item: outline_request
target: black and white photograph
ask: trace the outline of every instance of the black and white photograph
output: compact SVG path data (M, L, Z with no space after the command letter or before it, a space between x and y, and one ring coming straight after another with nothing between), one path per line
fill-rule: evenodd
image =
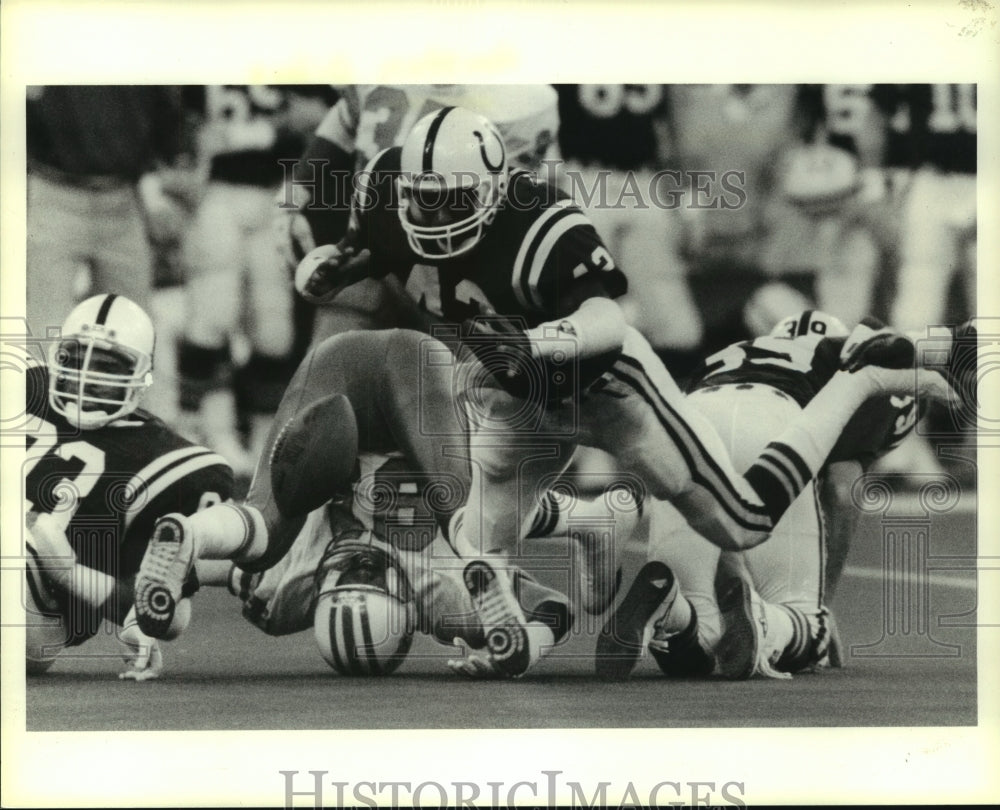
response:
M623 6L619 15L591 4L516 4L392 4L208 3L201 9L42 12L21 1L4 8L2 419L4 805L15 806L661 806L988 801L1000 792L996 774L998 585L996 492L997 240L997 8L983 1L802 13L790 5Z

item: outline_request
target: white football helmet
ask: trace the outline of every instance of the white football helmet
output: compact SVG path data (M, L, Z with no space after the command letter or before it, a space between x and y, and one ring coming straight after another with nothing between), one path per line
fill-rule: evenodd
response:
M437 260L458 256L468 252L479 242L495 217L504 197L508 180L507 154L503 138L493 123L483 116L461 107L447 107L420 118L402 144L400 177L398 183L400 222L415 253L425 259Z
M819 310L806 310L783 319L769 332L771 336L792 338L810 335L822 337L847 337L850 333L843 322L834 316Z
M100 428L135 411L145 391L152 383L152 367L155 337L152 321L142 308L127 298L112 294L92 296L75 307L64 321L59 341L52 347L49 357L49 406L79 429L87 430Z
M409 651L415 629L406 577L394 560L393 551L366 532L354 538L334 540L320 565L321 580L314 615L314 634L322 656L331 667L342 675L389 675L400 666Z

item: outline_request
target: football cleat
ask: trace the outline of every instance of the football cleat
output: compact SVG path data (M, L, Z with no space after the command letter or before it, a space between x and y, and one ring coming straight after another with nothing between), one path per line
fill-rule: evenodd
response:
M737 577L729 583L719 602L725 629L715 651L719 672L723 677L734 680L746 680L756 676L784 679L790 678L791 674L776 671L767 655L767 640L768 628L762 600L748 581Z
M680 591L672 571L666 564L658 561L650 561L643 566L620 605L604 625L598 638L595 654L595 671L598 676L610 680L620 680L628 677L638 661L643 647L645 628L650 619L659 609L663 618L669 613Z
M511 587L503 577L497 573L489 563L483 560L472 560L466 567L463 574L463 580L482 624L490 659L499 673L508 678L515 678L524 674L531 665L531 657L528 634L525 628L526 620Z
M711 674L715 667L715 657L703 648L698 637L698 621L695 609L691 604L692 617L687 628L678 633L669 634L664 630L664 621L657 621L648 648L663 674L669 677L705 677Z
M609 608L613 602L620 586L622 577L622 568L616 564L613 536L610 532L595 531L573 532L571 540L573 564L579 580L582 608L591 615L599 615Z
M137 623L142 632L153 638L161 639L167 636L182 594L182 587L193 566L194 560L194 545L191 532L183 515L174 513L164 516L157 521L136 577L134 598Z

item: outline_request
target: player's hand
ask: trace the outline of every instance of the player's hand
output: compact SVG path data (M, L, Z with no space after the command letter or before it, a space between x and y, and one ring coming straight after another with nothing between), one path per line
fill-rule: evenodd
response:
M348 270L349 261L356 255L355 249L341 242L341 245L324 245L314 248L298 263L295 273L295 288L303 298L313 304L325 304L333 300L347 287L359 280L361 276Z
M574 363L564 361L558 365L548 362L540 356L538 349L525 330L505 318L493 317L477 317L462 324L462 342L476 357L492 381L512 396L522 399L550 402L561 399L570 392L573 382Z
M865 377L871 388L872 395L908 395L928 398L947 403L958 403L958 396L941 373L918 367L916 345L911 337L887 327L879 328L863 321L852 332L845 343L841 353L841 369L849 373Z
M841 369L853 374L868 366L887 369L913 369L916 365L916 352L915 345L909 337L888 327L876 328L863 320L851 333L845 342L841 352Z
M456 637L453 641L454 646L458 647L461 653L461 657L447 660L447 665L455 674L465 677L479 680L492 679L502 679L506 676L496 667L489 652L484 649L474 649L468 646L463 639Z
M129 613L118 635L123 660L129 668L119 674L119 680L145 681L159 677L163 668L163 657L158 642L141 631L138 626L133 608Z
M34 552L33 561L37 561L41 575L50 583L65 591L72 590L72 573L77 560L75 553L66 536L65 532L57 519L50 513L32 513L28 514L33 517L28 528L28 544Z

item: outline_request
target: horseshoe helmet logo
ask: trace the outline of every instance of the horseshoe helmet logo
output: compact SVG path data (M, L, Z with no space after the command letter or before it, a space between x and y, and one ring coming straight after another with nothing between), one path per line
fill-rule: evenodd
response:
M499 172L504 168L505 158L505 150L503 142L498 134L493 130L488 130L494 139L499 150L499 156L496 162L490 160L487 150L486 142L482 133L478 130L474 130L473 134L477 139L479 143L480 154L484 164L489 171L493 173Z

